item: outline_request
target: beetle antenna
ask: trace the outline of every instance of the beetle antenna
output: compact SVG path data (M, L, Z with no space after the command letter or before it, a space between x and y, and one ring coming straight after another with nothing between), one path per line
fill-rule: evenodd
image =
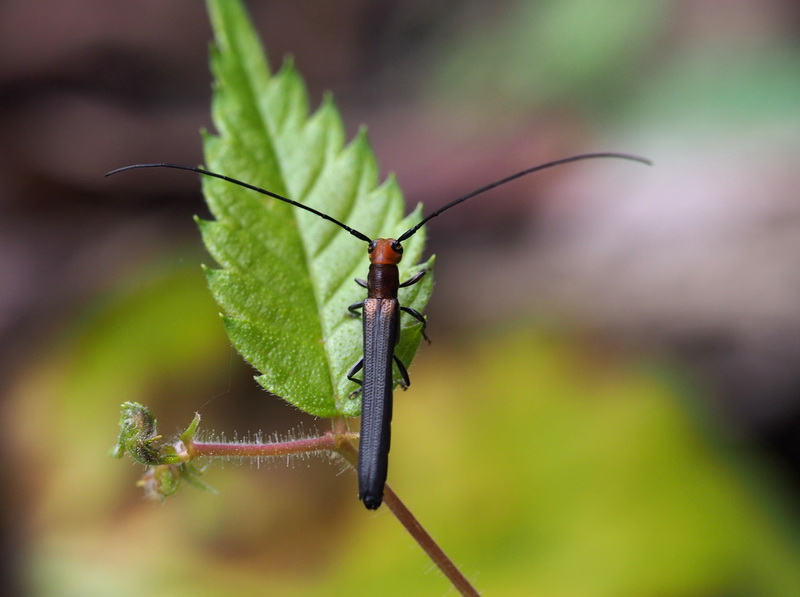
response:
M191 171L203 175L220 179L271 197L305 210L314 214L339 226L357 238L368 243L372 241L368 236L352 228L332 217L313 208L278 194L233 178L197 167L193 167L168 163L150 163L146 164L135 164L118 168L106 173L105 176L110 176L124 171L145 168L168 168Z
M398 243L405 240L417 232L426 223L447 210L475 196L517 179L532 173L563 164L586 159L601 158L615 158L635 161L648 165L652 165L651 160L628 154L607 152L587 153L560 159L526 169L486 185L454 200L433 212L416 225L397 238Z

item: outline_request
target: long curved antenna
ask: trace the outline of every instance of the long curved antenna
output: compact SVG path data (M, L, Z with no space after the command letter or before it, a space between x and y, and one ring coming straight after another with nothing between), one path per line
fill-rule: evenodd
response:
M648 165L652 165L651 160L628 154L608 152L581 154L553 161L526 169L491 183L454 200L430 214L420 222L397 238L398 243L405 240L414 234L426 223L452 207L475 196L529 174L552 167L567 163L586 159L601 158L613 158L624 159L639 162Z
M144 168L169 168L189 171L216 178L223 180L274 198L312 213L339 226L357 238L368 243L372 241L368 236L350 227L330 216L308 206L267 190L230 177L200 168L168 163L149 163L147 164L135 164L115 169L106 173L106 177L128 170Z

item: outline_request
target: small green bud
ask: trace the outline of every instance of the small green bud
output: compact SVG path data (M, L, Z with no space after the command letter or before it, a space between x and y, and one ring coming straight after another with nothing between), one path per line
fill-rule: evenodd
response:
M182 465L169 464L155 466L149 467L145 473L136 485L145 489L145 495L149 498L162 500L176 492L180 486L182 474Z
M119 458L126 452L139 462L148 465L159 464L163 461L158 449L152 443L162 438L157 433L157 422L150 411L141 404L133 402L126 402L121 405L120 431L117 445L113 451L113 456Z

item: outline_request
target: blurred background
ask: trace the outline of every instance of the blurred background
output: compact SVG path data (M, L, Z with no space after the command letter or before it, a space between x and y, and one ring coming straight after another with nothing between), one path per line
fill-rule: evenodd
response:
M307 81L313 106L332 90L351 135L365 122L384 174L396 172L410 205L423 200L428 211L482 184L536 163L583 151L622 150L652 158L653 168L615 160L573 164L511 184L430 224L430 251L437 254L437 290L428 310L432 346L424 346L411 370L414 386L396 400L390 483L471 579L488 594L568 596L800 595L800 172L800 5L791 0L641 0L441 1L252 2L250 8L274 69L290 53ZM210 128L209 21L200 2L6 2L0 3L0 386L6 473L0 488L0 595L443 595L449 587L385 509L369 514L356 499L355 475L323 459L243 467L214 463L204 477L220 495L187 488L162 504L145 501L135 485L141 467L110 459L121 401L134 399L152 407L166 436L183 429L200 410L204 428L228 435L328 427L262 392L228 343L199 265L210 263L191 217L206 214L196 177L168 171L103 179L109 169L144 160L202 164L200 129Z

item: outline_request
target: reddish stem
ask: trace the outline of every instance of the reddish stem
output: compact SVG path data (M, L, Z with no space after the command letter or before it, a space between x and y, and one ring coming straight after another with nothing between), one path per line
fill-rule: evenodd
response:
M425 529L388 484L385 484L384 503L414 539L422 548L434 563L463 596L476 597L480 594ZM350 441L341 445L339 452L354 469L357 463L357 450Z
M322 436L271 443L246 443L203 442L194 440L187 448L191 458L204 456L215 457L225 456L246 457L257 457L280 456L298 453L306 453L320 451L338 451L340 445L352 439L357 438L357 434L347 432L337 434L332 431L327 431Z

